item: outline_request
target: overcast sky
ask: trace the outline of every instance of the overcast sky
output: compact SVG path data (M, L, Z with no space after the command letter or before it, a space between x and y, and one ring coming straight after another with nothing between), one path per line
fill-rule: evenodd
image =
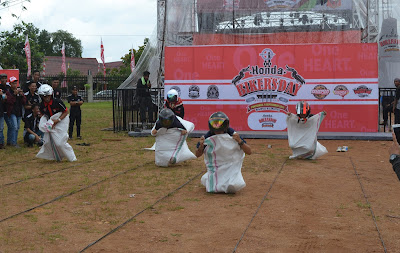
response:
M106 62L119 61L122 56L127 53L132 46L136 49L143 44L144 39L150 36L155 28L157 17L157 0L37 0L31 0L31 2L22 2L27 9L26 11L21 11L21 0L10 0L14 4L8 8L0 7L0 31L11 30L14 24L22 21L32 23L41 30L45 29L50 32L54 32L58 30L66 30L74 35L74 37L81 40L83 48L83 53L82 57L97 58L100 63L100 42L102 37L105 50L105 58ZM16 14L20 18L18 19L11 17L11 13Z

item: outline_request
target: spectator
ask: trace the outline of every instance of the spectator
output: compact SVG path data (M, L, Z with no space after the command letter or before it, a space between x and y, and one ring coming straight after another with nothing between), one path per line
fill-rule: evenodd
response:
M25 119L25 124L24 139L25 143L27 143L28 147L32 147L35 143L39 146L43 146L43 141L42 139L44 134L43 132L39 130L39 124L41 116L39 108L39 104L35 104L31 105L31 112Z
M394 132L392 132L393 141L392 145L389 149L390 158L389 161L392 165L392 167L398 178L400 181L400 146L397 140L396 136Z
M165 103L165 107L170 109L176 114L174 115L181 117L183 120L184 116L184 108L182 100L179 96L178 92L176 90L172 89L168 91L167 95L167 99Z
M6 84L7 82L7 74L3 73L1 74L0 75L0 149L4 149L5 148L4 143L4 132L3 134L4 129L4 125L6 109L6 100L7 98L6 93L8 90L8 88Z
M54 98L55 98L61 99L61 94L62 94L60 89L58 88L60 83L60 81L58 77L54 77L52 80L52 86L54 93Z
M32 79L27 81L24 87L23 86L23 90L24 92L28 92L29 90L29 85L31 82L35 82L37 87L37 89L43 84L39 81L40 77L40 71L38 70L34 70L32 74Z
M68 102L70 105L70 112L69 133L69 139L73 139L73 131L74 123L76 120L77 138L81 140L81 131L80 133L81 127L81 106L84 102L81 96L78 95L78 90L76 86L74 86L72 90L72 94L68 96Z
M396 87L396 95L395 100L393 104L393 110L395 118L395 124L399 124L400 122L400 87L400 80L399 78L395 78L394 81L394 83Z
M19 148L17 141L18 137L18 133L20 126L20 120L21 122L23 108L26 103L26 98L22 90L18 86L17 81L18 81L16 77L12 76L9 81L10 85L10 90L6 92L7 98L7 113L6 117L10 124L10 135L6 137L10 137L10 143L8 138L7 140L7 144Z
M25 109L23 120L25 120L26 117L32 113L32 105L36 104L40 104L41 101L39 96L36 91L37 91L37 87L35 82L31 82L28 87L29 89L29 91L25 93L24 94L26 98L26 103L24 107Z
M143 128L146 128L146 111L148 111L149 118L149 122L153 122L153 105L151 96L150 92L151 84L149 79L150 73L151 72L145 71L143 73L143 77L139 79L137 83L137 87L136 91L140 109L140 116Z

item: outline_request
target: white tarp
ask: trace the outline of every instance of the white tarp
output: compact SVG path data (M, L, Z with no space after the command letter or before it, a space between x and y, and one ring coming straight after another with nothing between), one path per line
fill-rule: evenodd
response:
M379 88L395 88L394 83L394 78L400 78L399 70L400 68L400 50L397 25L398 24L397 19L393 18L388 18L383 20L381 30L379 37L378 45L379 63Z
M206 188L206 192L217 192L234 193L245 187L246 185L241 172L242 165L245 154L236 141L228 134L220 134L209 137L205 140L204 145L206 145L204 152L204 160L208 171L201 177L201 182Z
M43 136L44 143L36 156L38 158L60 161L65 157L69 161L75 161L77 160L73 150L71 146L67 143L68 139L69 115L57 124L54 129L52 128L54 120L59 118L62 113L61 112L54 114L49 120L46 116L42 116L39 124L39 128L44 134L44 138Z
M173 164L181 162L192 159L196 159L196 157L190 150L187 144L186 140L189 133L194 130L194 123L184 120L178 116L177 117L179 120L186 129L188 133L182 136L181 131L177 128L165 129L167 128L160 128L156 134L155 153L155 165L163 167L168 167L169 164ZM156 127L154 126L152 130Z
M296 158L311 159L315 159L327 153L328 153L327 149L317 141L317 134L320 126L325 116L326 115L321 112L311 117L305 122L298 122L298 116L295 114L290 114L287 118L287 129L289 145L293 152L293 155L288 158L292 159Z

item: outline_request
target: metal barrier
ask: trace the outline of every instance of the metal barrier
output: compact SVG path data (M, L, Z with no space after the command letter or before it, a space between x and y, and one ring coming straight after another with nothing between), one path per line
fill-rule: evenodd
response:
M143 128L142 123L140 120L140 109L138 100L136 96L136 89L118 89L113 91L112 95L113 101L113 124L114 132L125 131L132 131L136 128ZM151 88L150 91L152 97L154 109L153 119L156 120L158 115L159 110L163 108L164 100L164 88ZM146 117L147 121L145 123L148 127L152 127L153 122L148 121L149 117Z

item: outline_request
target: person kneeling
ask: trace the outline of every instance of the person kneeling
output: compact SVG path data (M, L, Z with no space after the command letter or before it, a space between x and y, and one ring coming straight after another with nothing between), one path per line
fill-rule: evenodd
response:
M156 123L151 132L152 136L156 136L155 151L155 164L158 166L166 167L171 164L182 162L191 159L195 159L196 157L189 149L186 142L187 134L194 130L194 124L179 117L175 115L173 111L169 109L164 109L159 113L159 118Z
M230 193L234 193L245 187L246 185L241 172L242 165L245 154L250 155L251 153L251 148L233 129L229 128L229 119L225 113L221 112L216 112L211 115L208 123L210 131L206 134L207 138L204 136L201 137L196 152L196 156L199 157L204 153L204 160L207 170L207 172L201 177L201 183L206 187L206 191L215 193L219 192ZM232 137L228 132L228 130L233 132Z
M33 144L38 144L36 145L41 146L43 145L43 141L42 139L44 134L43 132L39 130L39 124L41 116L38 104L35 104L31 105L31 112L29 115L26 116L25 121L25 125L24 140L28 147L33 147Z
M329 152L326 149L326 148L317 141L317 134L320 126L326 114L325 110L315 115L311 115L311 109L308 103L304 101L300 101L296 106L296 111L297 115L292 113L288 112L286 121L287 125L288 140L290 148L292 149L293 155L288 158L291 159L300 158L305 159L315 159Z

